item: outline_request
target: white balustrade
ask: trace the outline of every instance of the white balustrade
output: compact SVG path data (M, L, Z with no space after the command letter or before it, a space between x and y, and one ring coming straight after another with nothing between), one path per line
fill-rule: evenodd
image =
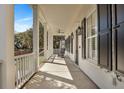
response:
M39 51L39 55L45 56L44 55L44 50L40 52Z
M29 54L22 55L16 56L15 57L16 71L16 82L15 85L16 83L16 88L20 88L28 79L29 81L29 79L35 72L35 57L33 53Z
M53 49L53 54L59 54L60 53L60 49Z
M44 50L40 52L39 53L39 65L41 65L45 58L44 55Z

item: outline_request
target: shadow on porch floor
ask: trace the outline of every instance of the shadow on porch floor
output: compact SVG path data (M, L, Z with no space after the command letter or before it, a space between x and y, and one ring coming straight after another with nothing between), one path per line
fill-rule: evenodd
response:
M50 61L49 62L50 58L47 62L43 63L43 64L39 70L29 81L23 88L26 89L96 89L98 88L84 73L80 71L81 70L77 67L71 62L70 62L69 58L61 58L57 56L55 56L54 60Z

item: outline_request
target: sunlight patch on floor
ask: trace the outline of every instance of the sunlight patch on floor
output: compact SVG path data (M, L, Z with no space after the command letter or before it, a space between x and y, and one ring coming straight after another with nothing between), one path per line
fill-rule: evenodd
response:
M43 72L45 73L38 72L40 73L38 73L30 80L32 81L28 83L26 87L23 88L32 88L36 89L37 87L37 89L42 88L52 88L50 89L54 88L61 89L61 88L64 89L76 89L76 86L69 82L67 82L67 80L63 78L55 76L51 74L47 73ZM56 77L58 78L55 78Z
M97 87L93 82L88 79L86 75L81 72L80 69L79 69L74 65L70 63L69 59L65 61L65 59L64 58L60 58L56 56L56 57L53 58L52 61L47 62L49 61L44 62L44 63L41 67L40 69L31 79L23 88L26 89L91 89L89 88L94 89L94 88L96 89Z
M59 60L55 59L53 62L53 63L57 63L61 65L66 65L65 61L63 60Z
M73 79L67 66L64 60L65 59L56 59L52 62L54 63L50 62L52 63L45 63L43 67L39 69L41 70L40 71L49 73L50 74L51 74L61 77L68 79L73 80Z

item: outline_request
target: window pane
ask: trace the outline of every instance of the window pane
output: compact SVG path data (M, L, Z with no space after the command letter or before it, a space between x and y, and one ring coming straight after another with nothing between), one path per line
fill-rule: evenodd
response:
M97 34L96 30L97 32L96 24L97 26L97 17L96 19L97 15L96 11L92 13L87 19L87 49L88 55L87 53L88 58L93 59L95 60L97 55L96 46L97 48L97 39L95 35Z
M91 34L91 15L87 20L87 36L89 37Z
M92 40L92 59L96 59L96 37L93 37Z
M95 35L96 33L96 27L92 27L91 30L91 36Z
M44 50L44 27L42 23L40 21L39 24L39 52L45 51ZM42 56L44 55L43 53Z
M88 40L88 47L87 45L88 49L88 58L91 58L91 45L90 41L92 40L88 39L87 42Z
M96 26L97 22L97 15L96 10L92 15L92 26Z
M96 12L96 10L92 15L92 24L91 35L95 35L96 33L96 27L97 21L96 16L97 18Z

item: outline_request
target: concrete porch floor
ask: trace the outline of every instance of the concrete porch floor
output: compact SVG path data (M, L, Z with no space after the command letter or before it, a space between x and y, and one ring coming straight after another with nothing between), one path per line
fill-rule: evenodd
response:
M54 55L55 56L53 56L46 62L44 62L38 72L27 82L23 88L24 89L95 89L99 88L85 75L81 70L80 72L80 69L71 62L69 58L66 57L65 59Z

